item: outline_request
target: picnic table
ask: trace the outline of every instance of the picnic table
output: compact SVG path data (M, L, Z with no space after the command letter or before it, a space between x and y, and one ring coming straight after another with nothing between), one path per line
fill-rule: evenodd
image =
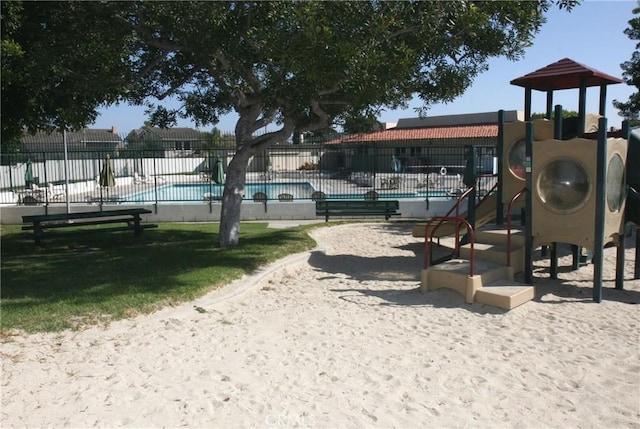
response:
M141 215L153 213L152 211L144 208L135 208L133 209L127 209L83 212L71 213L63 213L39 215L28 215L22 216L23 223L28 224L23 226L21 230L32 230L36 246L40 245L44 237L54 230L62 231L66 228L75 227L67 232L83 233L133 230L135 237L139 237L145 229L152 228L157 228L157 224L142 223ZM77 227L101 225L102 224L117 224L124 223L127 225L108 228L104 228L82 229Z

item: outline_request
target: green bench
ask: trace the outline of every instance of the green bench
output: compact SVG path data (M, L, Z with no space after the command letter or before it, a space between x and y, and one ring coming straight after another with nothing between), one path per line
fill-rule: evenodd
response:
M328 222L330 216L371 216L382 215L387 220L392 216L400 216L399 209L399 201L395 200L321 200L316 202L316 216L325 216L325 221Z
M71 213L64 213L41 215L28 215L22 216L23 222L31 225L22 226L22 230L32 230L36 246L39 246L44 238L49 234L51 229L56 229L73 227L92 226L106 224L126 223L127 225L107 228L81 229L66 230L67 232L84 233L133 230L135 237L139 237L142 233L144 229L153 228L157 228L156 224L141 223L141 215L153 213L150 209L136 208L134 209L128 209Z

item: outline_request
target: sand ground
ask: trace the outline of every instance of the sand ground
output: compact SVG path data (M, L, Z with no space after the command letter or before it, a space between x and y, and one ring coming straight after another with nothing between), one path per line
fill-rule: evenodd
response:
M471 428L640 428L640 294L640 280L632 280L634 250L628 240L625 291L613 290L615 249L606 249L604 302L598 304L591 302L593 265L570 271L570 256L562 256L558 281L548 277L548 261L535 261L536 299L510 311L467 302L458 294L445 288L423 294L418 291L422 255L421 240L410 235L410 223L377 223L321 228L312 233L320 248L307 254L293 256L201 299L152 314L78 332L16 336L2 344L2 427L200 427L422 428L426 427Z

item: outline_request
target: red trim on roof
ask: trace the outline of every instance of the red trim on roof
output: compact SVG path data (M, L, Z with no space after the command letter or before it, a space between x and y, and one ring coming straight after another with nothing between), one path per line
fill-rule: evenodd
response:
M568 58L565 58L561 60L511 81L512 85L544 91L555 90L580 88L581 84L581 79L586 78L586 87L623 83L621 79L614 77L592 68L576 62Z
M329 141L327 144L351 143L376 142L403 141L433 139L450 139L473 138L496 138L498 134L498 125L474 125L472 126L436 127L426 128L404 129L389 129L365 134L347 135L341 138Z

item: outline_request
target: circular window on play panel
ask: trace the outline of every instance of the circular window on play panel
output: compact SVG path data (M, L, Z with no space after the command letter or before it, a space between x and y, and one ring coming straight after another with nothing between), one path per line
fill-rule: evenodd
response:
M509 151L508 155L509 169L514 176L522 180L525 180L525 165L524 167L526 152L526 144L525 139L520 139L512 145Z
M588 174L581 163L573 159L565 158L561 158L553 161L546 165L538 176L537 185L537 192L540 199L547 207L556 212L568 213L579 209L585 204L590 192L590 183Z
M608 163L606 185L606 196L608 207L611 212L619 212L625 199L625 190L626 186L625 171L625 166L621 156L615 153Z

